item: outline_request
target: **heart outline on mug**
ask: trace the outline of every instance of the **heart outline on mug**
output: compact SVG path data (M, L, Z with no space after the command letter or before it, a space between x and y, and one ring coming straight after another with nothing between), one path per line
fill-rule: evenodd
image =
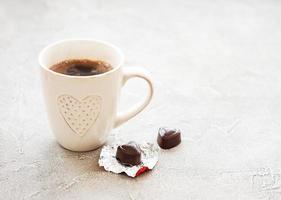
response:
M85 97L80 100L76 98L71 95L63 94L64 95L60 95L57 99L57 103L58 107L63 119L73 132L82 137L85 135L94 124L98 118L99 115L101 111L102 105L102 97L98 95L89 95Z

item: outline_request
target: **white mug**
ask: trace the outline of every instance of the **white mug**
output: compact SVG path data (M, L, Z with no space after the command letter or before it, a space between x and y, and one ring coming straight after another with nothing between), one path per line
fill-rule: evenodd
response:
M42 83L48 117L52 130L59 144L65 148L74 151L87 151L95 149L99 147L106 142L108 135L112 129L120 125L133 117L143 110L150 103L153 93L153 85L151 79L146 71L141 68L122 68L124 61L124 57L120 49L108 43L96 40L76 39L60 41L50 45L43 49L39 55L39 62L41 67ZM79 59L102 60L112 65L113 69L105 73L91 76L71 76L55 72L50 69L50 66L69 59ZM117 107L121 89L128 79L135 77L142 78L148 83L149 89L148 94L142 103L121 114L117 114Z

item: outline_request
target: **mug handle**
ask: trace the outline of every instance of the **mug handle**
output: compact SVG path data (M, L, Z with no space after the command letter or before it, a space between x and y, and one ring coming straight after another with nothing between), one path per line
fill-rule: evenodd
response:
M148 72L143 68L135 67L132 67L128 68L124 68L123 71L123 79L122 86L124 86L127 81L132 78L139 78L144 79L147 83L149 87L148 88L148 93L144 100L138 104L129 109L128 111L118 114L117 115L114 126L115 128L119 126L135 116L143 110L150 102L152 98L154 90L152 81Z

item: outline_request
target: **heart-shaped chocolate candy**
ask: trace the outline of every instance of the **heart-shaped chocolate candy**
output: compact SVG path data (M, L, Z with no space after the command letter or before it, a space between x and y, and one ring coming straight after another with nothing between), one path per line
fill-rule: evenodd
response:
M116 154L116 158L121 164L130 166L139 165L141 162L141 150L138 144L134 142L129 142L129 143L118 146Z

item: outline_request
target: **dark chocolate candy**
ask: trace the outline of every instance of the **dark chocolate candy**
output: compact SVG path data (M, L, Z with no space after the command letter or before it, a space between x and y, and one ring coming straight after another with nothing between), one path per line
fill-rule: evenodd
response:
M163 149L169 149L174 147L181 143L181 133L179 129L178 129L160 128L158 132L158 136L157 141L159 146Z
M129 142L129 143L118 146L116 154L116 158L121 164L130 166L139 165L141 162L141 150L138 144L134 142Z

